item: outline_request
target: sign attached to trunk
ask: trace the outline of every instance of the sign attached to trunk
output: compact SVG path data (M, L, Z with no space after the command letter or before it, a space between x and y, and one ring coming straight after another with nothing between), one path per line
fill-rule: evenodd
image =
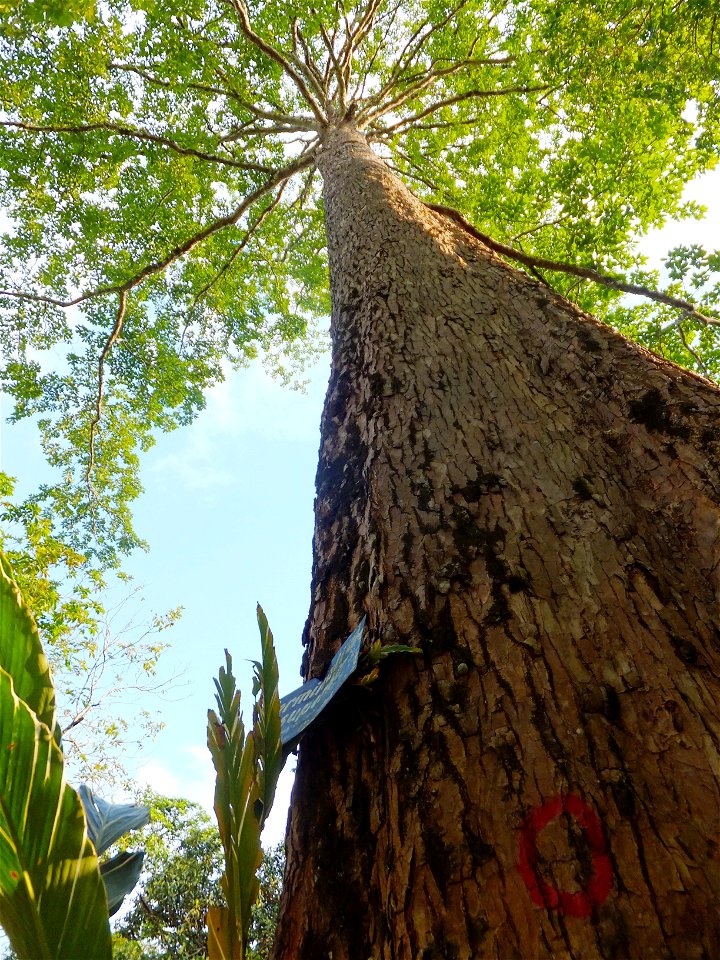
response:
M283 746L290 744L316 719L341 687L357 668L366 618L365 616L335 654L323 680L315 679L309 680L299 688L282 698L280 704L281 738Z

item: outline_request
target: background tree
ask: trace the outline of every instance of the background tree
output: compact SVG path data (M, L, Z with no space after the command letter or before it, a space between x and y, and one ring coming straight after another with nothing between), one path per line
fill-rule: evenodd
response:
M161 727L156 711L139 706L150 695L160 697L177 678L160 679L157 669L159 658L167 645L157 635L174 625L181 613L180 606L141 625L135 620L140 592L121 571L106 572L52 533L50 518L43 516L38 503L19 506L13 497L13 480L0 473L0 524L0 540L17 580L40 629L54 679L67 768L72 782L109 786L128 781L126 765L129 750L153 737Z
M146 794L143 801L151 806L151 824L146 828L144 839L146 858L139 891L132 909L126 914L117 929L114 944L114 956L131 958L135 956L154 959L207 957L207 934L205 916L209 906L222 904L223 898L219 880L223 867L222 847L216 827L200 806L189 801ZM253 960L266 960L269 955L277 919L284 858L281 846L266 851L260 871L261 894L253 914L249 957Z
M689 267L705 317L688 300L677 320L660 311L633 317L616 304L626 282L583 283L634 264L634 236L671 215L697 213L682 204L682 184L717 161L718 85L716 18L704 3L483 3L324 4L302 12L233 0L177 6L147 2L105 4L81 22L32 5L33 26L11 16L6 36L4 184L17 230L5 245L7 382L21 415L40 415L48 454L68 483L40 493L80 546L106 560L135 543L127 505L137 489L135 444L190 418L225 363L288 344L327 303L323 235L327 232L332 293L333 368L323 422L306 673L316 677L364 610L373 639L422 643L425 655L390 664L370 700L346 699L301 746L277 957L400 957L713 955L720 938L714 909L720 886L712 857L718 800L717 641L718 391L671 360L713 372L717 359L713 254L694 248L672 256L673 279ZM669 360L650 356L559 298L549 284L644 337ZM48 373L30 350L72 340L67 369ZM536 279L505 266L497 253L523 263Z

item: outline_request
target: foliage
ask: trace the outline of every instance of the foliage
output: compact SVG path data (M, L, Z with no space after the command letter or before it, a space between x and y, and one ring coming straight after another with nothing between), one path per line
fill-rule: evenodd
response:
M380 639L376 639L363 654L359 660L357 672L358 676L354 682L358 685L366 686L372 683L379 677L381 662L390 656L399 653L416 654L422 653L422 648L403 644L387 644L383 645Z
M607 320L655 352L682 365L689 366L705 376L717 379L720 368L720 340L713 328L689 318L679 317L677 312L667 308L648 309L646 305L630 310L624 305L610 307L607 313ZM677 247L670 252L665 262L665 270L671 282L666 287L668 292L676 294L689 289L709 307L717 312L720 306L720 252L710 253L698 244L687 247ZM635 275L641 282L657 284L659 280L657 272L636 270Z
M79 791L86 817L88 833L98 856L104 854L110 846L126 833L139 828L148 822L150 813L149 808L132 804L114 804L95 796L86 785L81 785ZM144 857L144 852L123 850L114 856L103 859L100 865L100 873L105 887L109 917L113 916L119 909L128 893L134 888L138 881Z
M15 399L15 418L37 416L47 457L63 477L33 499L65 530L72 548L107 561L137 543L128 508L139 491L138 455L152 443L154 434L191 420L228 364L242 364L262 350L276 358L293 343L306 342L313 321L328 310L323 220L315 163L324 128L350 115L388 162L423 197L456 207L486 233L541 255L617 274L639 267L634 239L671 216L698 216L700 207L682 201L683 184L718 161L720 103L716 15L712 4L577 0L371 0L363 6L329 0L296 11L279 2L232 0L105 0L102 4L37 1L11 5L4 19L0 89L0 193L11 224L0 258L0 343L7 359L2 382ZM557 274L545 278L560 290L690 367L718 374L718 331L681 318L671 325L663 307L626 308L616 292ZM56 347L66 352L59 368L44 359ZM714 301L698 288L694 292L706 313ZM684 292L693 292L693 272L683 279ZM678 251L669 258L671 272L681 267ZM705 265L715 272L718 256L710 254Z
M222 869L222 848L217 830L201 807L187 800L165 798L154 794L145 794L141 801L150 807L150 823L142 832L142 843L146 856L138 890L139 895L116 929L118 934L127 941L140 943L142 950L141 957L151 959L203 957L207 955L207 938L205 918L208 907L221 902L220 876Z
M139 591L122 572L112 576L52 534L50 520L41 514L38 504L19 505L13 500L13 479L0 472L0 542L13 569L14 576L42 634L58 697L57 718L63 732L65 760L73 771L74 779L105 785L128 779L122 759L131 744L126 717L128 702L162 692L172 680L162 682L157 675L158 659L167 645L157 635L175 624L182 612L179 607L161 616L153 615L150 622L140 627L125 611L142 599ZM160 728L152 713L141 709L134 720L144 742ZM121 601L109 600L118 587L125 595Z
M272 635L262 609L258 605L257 612L262 644L262 662L254 662L253 694L256 698L253 713L253 727L246 737L240 709L240 696L232 670L232 658L226 650L226 668L221 667L215 685L218 711L208 710L208 745L216 772L215 811L224 852L224 870L221 881L227 908L212 911L208 918L210 956L225 960L244 960L247 951L252 908L258 898L260 883L257 873L262 862L261 831L272 805L278 778L284 762L281 740L278 670Z
M39 960L67 957L110 958L111 952L106 896L79 796L64 780L64 766L54 708L54 696L49 670L32 617L25 607L3 557L0 563L0 921L18 957Z
M208 907L224 903L220 882L223 862L222 846L217 829L200 806L187 800L171 799L148 793L140 799L151 808L151 821L142 834L146 857L137 900L118 926L113 943L113 957L128 960L184 960L208 955L205 917ZM284 860L282 847L269 849L264 855L259 873L260 894L251 919L249 960L268 960L276 923Z

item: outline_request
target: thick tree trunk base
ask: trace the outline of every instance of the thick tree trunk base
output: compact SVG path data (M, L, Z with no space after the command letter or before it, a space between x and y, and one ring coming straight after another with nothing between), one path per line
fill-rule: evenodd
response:
M709 383L635 346L501 261L476 240L411 196L350 128L329 133L322 158L333 297L333 367L324 416L318 484L312 611L306 634L306 674L321 675L334 651L366 611L372 638L421 645L422 655L390 658L374 688L345 691L301 745L288 839L289 861L275 957L284 960L478 960L482 958L720 958L720 509L720 392Z

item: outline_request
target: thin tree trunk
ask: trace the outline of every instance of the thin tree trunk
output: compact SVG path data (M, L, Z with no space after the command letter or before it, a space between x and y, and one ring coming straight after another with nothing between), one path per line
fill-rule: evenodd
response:
M713 385L637 347L503 262L459 227L414 199L349 125L328 132L321 157L331 269L333 354L318 471L312 609L306 632L305 675L322 675L332 654L366 611L372 638L421 645L422 655L389 658L373 688L345 692L301 744L289 831L289 860L275 955L278 960L477 960L481 958L720 957L720 614L718 607L720 544L720 393Z

